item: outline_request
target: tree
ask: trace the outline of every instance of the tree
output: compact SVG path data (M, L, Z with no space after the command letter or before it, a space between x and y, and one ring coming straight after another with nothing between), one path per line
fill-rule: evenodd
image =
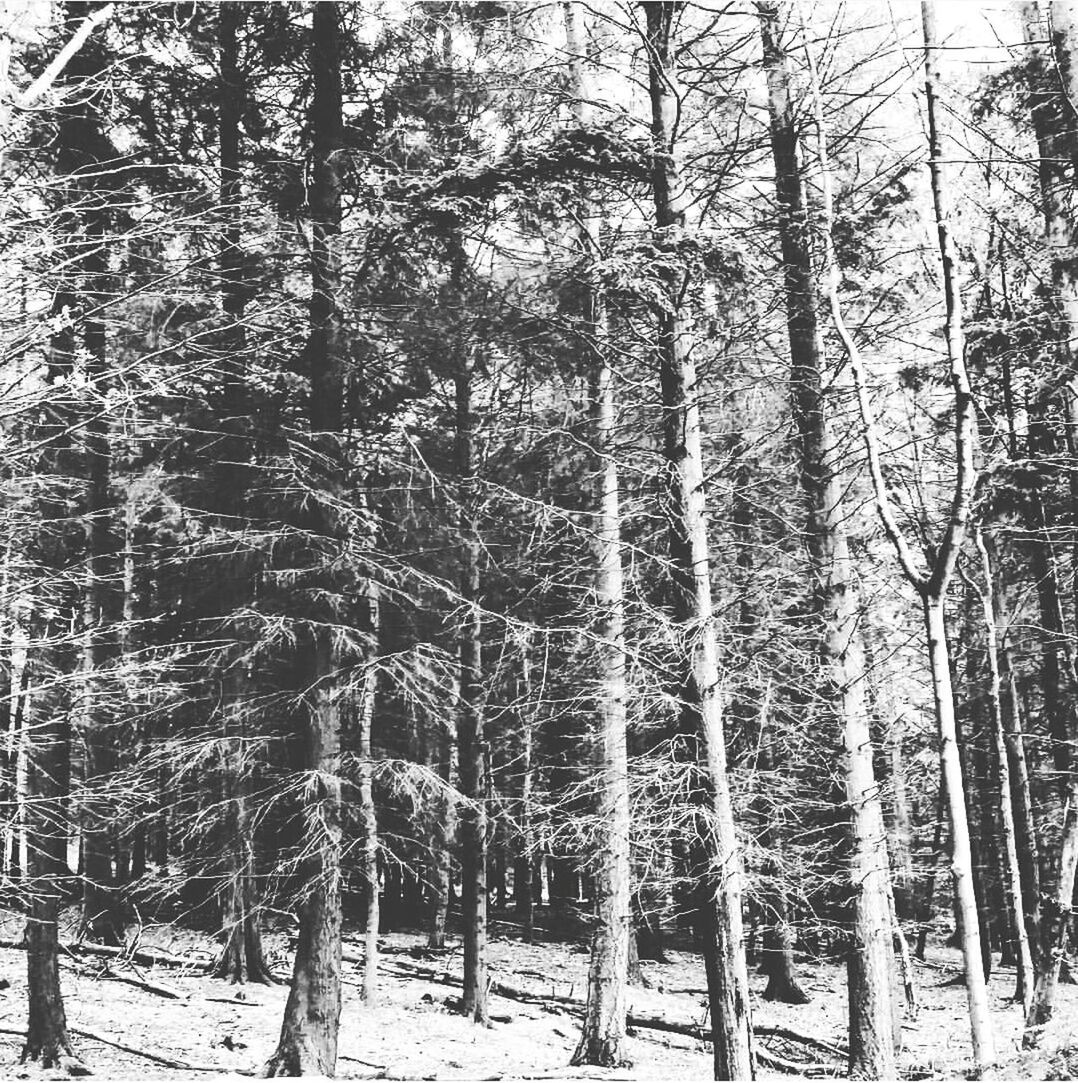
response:
M921 571L895 514L883 470L875 418L868 392L865 368L855 342L844 322L839 294L840 273L831 250L828 254L828 292L834 325L850 363L856 386L862 427L877 511L905 576L918 592L922 605L940 747L941 772L945 783L952 844L952 869L963 956L974 1057L979 1072L992 1066L996 1055L983 966L977 903L975 896L964 783L958 747L945 611L947 592L969 520L974 484L974 409L965 362L957 254L951 232L938 121L938 75L934 9L929 0L922 2L926 97L928 110L931 189L937 225L946 311L945 341L955 412L955 479L944 534L934 546L929 570ZM830 210L826 210L825 244L832 231ZM826 164L826 146L820 138L820 157Z
M623 580L616 429L617 420L616 375L610 363L603 288L593 264L601 252L602 215L587 191L582 193L580 240L583 284L581 337L588 356L589 395L598 478L594 500L596 519L594 549L599 677L595 701L595 770L599 791L597 818L595 892L597 925L593 934L587 1005L583 1031L571 1063L616 1067L625 1063L626 999L632 919L631 914L630 815L627 739L627 699ZM581 127L588 122L587 35L579 3L566 0L565 13L574 119Z
M674 617L681 630L685 669L680 694L685 731L697 730L702 747L710 799L701 818L705 867L700 870L700 909L711 1014L715 1079L752 1079L753 1071L749 993L742 929L742 869L728 780L717 633L711 591L711 566L696 373L692 353L692 329L683 301L686 271L677 257L685 223L686 193L675 154L679 108L675 32L680 3L663 2L646 5L646 45L652 118L653 194L656 216L655 242L661 261L657 272L662 286L657 333L668 492L667 503L672 571L671 598Z
M792 369L791 400L800 443L801 481L809 506L806 537L814 578L820 661L826 687L822 697L842 734L851 841L849 888L852 899L852 941L848 957L850 1021L850 1073L852 1078L891 1078L895 1073L893 1029L890 893L890 871L881 805L873 768L873 746L866 695L867 675L860 627L861 607L846 534L846 485L833 432L822 337L817 321L818 299L793 102L777 4L759 3L769 98Z
M299 932L293 974L278 1047L266 1067L266 1076L334 1075L341 1001L341 806L338 659L333 625L325 616L310 629L306 653L310 684L303 742L304 768L307 773L302 898L299 909ZM314 85L310 109L313 181L309 198L312 223L310 329L307 350L311 439L320 454L321 479L327 503L342 494L339 439L342 428L345 341L339 304L341 265L341 206L345 148L342 111L340 11L337 2L312 4L313 18L309 59ZM331 529L332 506L319 508L320 527Z

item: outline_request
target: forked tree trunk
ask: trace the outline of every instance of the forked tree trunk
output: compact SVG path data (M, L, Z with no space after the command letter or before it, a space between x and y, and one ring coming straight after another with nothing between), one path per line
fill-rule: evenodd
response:
M592 266L600 254L601 219L588 193L582 195L580 243L584 282L583 334L588 345L592 428L598 474L594 552L597 687L594 758L598 795L595 871L596 925L592 941L586 1009L581 1037L570 1063L615 1067L628 1063L625 1050L629 948L631 931L630 806L626 734L627 716L626 660L618 462L616 456L616 423L615 375L607 356L607 329L603 288ZM566 0L565 13L571 85L577 122L587 121L587 36L580 4Z
M683 233L687 200L674 149L680 105L673 25L682 5L665 0L645 5L653 145L653 191L656 214L656 245L670 260L660 274L664 297L658 313L657 344L664 415L664 446L668 476L668 515L673 572L672 597L675 618L683 630L685 673L681 691L684 731L696 730L702 746L710 806L700 828L707 867L700 890L716 1079L750 1080L754 1075L748 978L743 939L741 859L734 818L727 767L717 629L711 593L711 570L697 378L692 353L692 325L684 306L685 272L676 268L676 246Z
M892 935L889 900L890 869L879 789L874 776L870 716L866 695L867 672L860 628L861 608L845 530L845 487L829 416L822 339L817 319L818 289L813 267L796 123L777 4L758 3L768 80L772 146L774 155L792 368L791 400L801 448L801 483L809 502L807 544L813 573L824 699L832 713L844 747L845 789L850 818L851 856L848 880L852 899L851 942L848 960L850 1049L850 1073L853 1078L886 1079L895 1076Z
M266 1076L335 1075L341 1000L341 806L338 665L332 632L316 626L309 638L311 686L303 736L304 767L309 777L305 811L304 856L301 865L302 898L299 907L299 932L293 974L278 1046L263 1072ZM313 29L310 62L314 86L310 116L313 135L313 181L309 198L313 222L310 330L307 353L310 375L310 424L321 462L328 502L341 499L343 491L339 438L343 417L343 375L346 346L337 300L341 271L340 238L342 173L345 148L342 109L340 15L338 3L325 0L313 5ZM319 508L320 525L332 534L330 508Z
M475 522L477 503L473 438L472 370L468 359L461 356L456 377L456 454L460 493L460 593L465 607L459 638L459 697L457 727L460 787L464 800L459 813L461 852L463 947L463 969L462 1012L485 1026L489 1021L487 967L487 818L483 694L481 672L480 545Z
M946 314L945 336L955 412L955 479L945 529L935 548L930 569L921 571L913 551L896 518L883 468L875 415L869 395L863 361L844 320L839 299L840 273L835 263L831 230L832 208L829 167L823 170L830 299L834 324L853 372L876 508L902 570L921 597L940 744L942 777L945 782L952 840L952 869L961 924L961 938L974 1059L978 1073L988 1070L996 1060L994 1037L983 969L976 900L973 888L970 840L956 730L955 709L945 625L945 599L969 520L974 480L974 412L965 360L957 252L950 231L948 198L941 167L942 152L938 121L938 65L934 10L930 0L922 0L922 13L925 47L925 82L930 154L930 178L942 266ZM827 162L826 140L819 138L820 161Z

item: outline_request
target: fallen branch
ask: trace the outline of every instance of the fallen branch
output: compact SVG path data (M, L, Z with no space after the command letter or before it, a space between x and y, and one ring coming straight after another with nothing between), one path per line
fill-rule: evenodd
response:
M162 966L178 968L186 968L204 971L211 965L209 961L201 961L174 956L167 953L145 948L130 952L123 948L82 942L69 944L61 944L59 949L72 955L86 955L114 959L128 960L146 966ZM17 950L26 950L25 940L0 939L0 948L7 948Z
M379 1069L383 1071L387 1070L387 1065L366 1061L359 1058L341 1053L338 1053L338 1059L341 1060L359 1064L369 1067Z
M759 1036L779 1038L816 1048L844 1060L849 1056L848 1048L807 1035L801 1034L789 1028L778 1026L763 1026L757 1025L753 1028L754 1034Z
M646 1015L629 1012L626 1020L629 1027L654 1030L686 1036L708 1042L711 1038L710 1028L669 1020L659 1016ZM563 996L536 994L493 980L490 984L490 992L500 997L526 1003L546 1005L552 1001L567 1010L582 1013L586 1006L579 1001ZM842 1069L837 1065L815 1064L791 1061L771 1053L758 1050L757 1055L760 1063L775 1070L808 1076L838 1075ZM753 1029L757 1037L772 1037L800 1043L844 1060L849 1054L842 1047L799 1033L788 1028L759 1026ZM437 971L395 959L384 963L386 970L405 976L416 977L435 983L456 987L460 986L460 979L444 971ZM347 952L344 957L347 962L362 962L361 958Z
M808 1078L836 1077L842 1073L844 1066L828 1064L807 1064L802 1062L792 1061L756 1048L755 1053L756 1062L761 1066L792 1075Z
M232 1074L255 1076L255 1071L217 1065L205 1065L195 1064L140 1049L84 1027L68 1026L68 1032L113 1047L122 1051L163 1066L184 1071ZM25 1039L27 1032L23 1029L0 1027L0 1033L18 1036Z

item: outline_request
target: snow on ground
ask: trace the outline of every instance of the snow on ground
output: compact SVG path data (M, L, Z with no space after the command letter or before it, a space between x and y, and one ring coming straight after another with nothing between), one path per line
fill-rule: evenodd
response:
M370 1007L359 999L360 966L346 962L340 1041L339 1075L353 1078L428 1079L597 1078L601 1079L710 1080L710 1047L688 1036L638 1028L629 1042L632 1069L579 1071L567 1067L578 1036L579 1018L562 1006L492 997L493 1024L481 1029L452 1011L455 988L413 973L418 968L460 978L460 941L443 953L427 953L421 935L391 934L381 938L386 965L380 1003ZM191 1066L217 1068L215 1073L170 1068L74 1034L75 1049L98 1078L110 1079L223 1079L258 1070L276 1045L287 985L242 987L165 967L112 970L173 989L182 999L168 999L110 978L102 960L80 956L62 963L68 1024ZM945 984L957 974L958 953L939 948L917 972L922 1005L918 1019L904 1022L901 1067L926 1069L938 1078L956 1078L969 1069L969 1039L964 986ZM560 943L528 945L496 934L490 944L492 980L543 997L584 998L588 955L578 947ZM801 980L813 1002L799 1007L762 1001L763 978L753 975L755 1023L761 1027L782 1027L838 1045L845 1041L846 995L844 969L829 963L804 963ZM672 951L669 964L643 963L650 987L630 990L630 1012L696 1025L705 1023L702 967L697 955ZM1015 975L1008 970L994 974L990 988L1001 1052L1010 1062L1003 1078L1042 1078L1054 1070L1045 1056L1014 1060L1020 1039L1021 1011L1009 1001ZM0 1029L22 1029L26 1015L25 954L17 949L0 949L0 977L11 984L0 992ZM142 931L142 947L156 946L176 954L209 956L212 942L191 932L162 927ZM1064 986L1048 1044L1078 1040L1078 986ZM22 1040L15 1034L0 1034L0 1078L60 1078L59 1074L17 1064ZM269 933L266 944L283 978L289 972L285 936ZM760 1045L782 1056L806 1055L806 1051L765 1036ZM0 921L0 937L17 936L17 918ZM348 956L363 953L356 936L345 946ZM762 1070L761 1078L791 1078Z

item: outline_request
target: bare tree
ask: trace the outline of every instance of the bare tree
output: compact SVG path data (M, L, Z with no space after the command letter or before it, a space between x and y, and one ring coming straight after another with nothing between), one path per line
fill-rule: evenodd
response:
M809 502L807 545L815 579L815 599L819 628L819 655L826 685L825 698L842 734L847 802L850 816L851 852L849 883L852 899L852 943L848 959L850 1021L850 1076L874 1079L894 1077L892 924L889 904L890 870L879 790L874 775L870 714L866 697L867 673L860 627L861 605L844 525L848 514L844 494L846 490L834 438L822 336L817 321L818 298L796 123L778 4L758 3L769 92L772 146L775 164L792 374L791 400L800 443L801 483ZM814 89L817 118L823 118L818 85Z
M646 43L652 118L653 189L657 248L671 256L659 273L664 293L659 307L657 345L663 408L674 616L682 630L686 669L680 695L685 731L700 734L710 796L702 828L707 867L701 870L700 909L709 994L716 1079L752 1079L753 1063L749 991L742 928L742 869L728 775L723 715L724 695L720 673L718 636L712 598L711 569L697 377L692 353L693 329L684 297L686 271L679 267L675 252L684 230L687 196L676 153L677 121L681 109L675 35L681 3L664 1L646 4Z
M341 830L340 719L337 652L332 627L315 621L307 648L311 681L303 744L308 778L299 931L292 980L278 1047L265 1068L266 1076L335 1075L341 997ZM339 456L342 425L345 342L338 299L341 271L341 198L345 148L342 109L340 8L335 1L314 3L310 66L313 82L310 117L313 139L313 181L309 197L313 229L311 252L312 291L307 356L310 374L310 422L313 439L321 445L322 483L331 498L343 492ZM323 507L320 516L325 521L332 512Z
M911 546L898 521L884 475L877 424L869 394L865 366L843 316L839 290L841 279L831 240L831 203L830 170L822 128L819 149L823 170L827 258L827 288L833 323L849 360L856 387L864 439L877 512L902 570L921 598L940 746L941 770L945 784L952 843L952 871L960 930L974 1057L979 1072L988 1069L996 1059L993 1031L985 981L962 768L959 755L945 613L947 593L969 520L975 478L974 457L974 410L965 360L957 255L951 233L938 120L938 76L934 8L928 1L922 3L926 95L929 126L931 186L942 266L946 315L945 335L950 378L955 406L955 478L947 522L927 570L920 570Z
M597 924L593 935L586 1011L581 1038L571 1062L612 1067L625 1063L626 1002L629 962L629 941L632 934L629 783L626 735L627 715L626 660L618 462L616 456L616 376L609 361L604 292L593 265L601 253L601 213L586 189L581 198L580 256L584 281L582 334L589 357L588 371L593 440L597 459L596 526L594 543L598 685L596 696L595 766L599 795L597 814L595 886ZM568 0L564 4L574 118L580 126L588 122L587 36L581 4Z

